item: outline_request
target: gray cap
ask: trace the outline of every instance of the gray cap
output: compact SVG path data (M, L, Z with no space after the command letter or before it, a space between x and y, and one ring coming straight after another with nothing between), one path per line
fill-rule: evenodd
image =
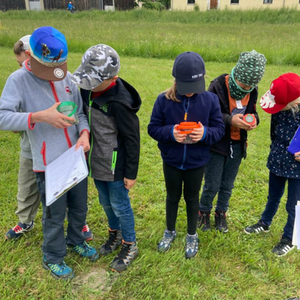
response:
M22 36L24 37L20 38L19 42L20 40L23 44L23 48L24 52L26 50L30 50L29 40L30 40L31 35L25 35L27 36Z
M85 53L82 59L82 63L73 74L71 77L72 81L81 88L88 90L92 90L101 84L104 80L109 79L117 75L120 69L120 61L118 53L111 47L107 45L102 44L98 44L89 48Z

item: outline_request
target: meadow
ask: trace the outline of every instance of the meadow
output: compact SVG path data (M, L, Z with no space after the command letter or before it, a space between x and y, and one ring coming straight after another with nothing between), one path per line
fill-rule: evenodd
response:
M265 54L268 60L265 75L259 85L259 97L268 89L272 80L285 72L294 72L300 74L300 53L299 49L300 27L300 12L289 10L280 11L224 12L155 12L139 11L106 13L94 11L71 14L64 11L38 12L12 12L0 13L0 92L3 89L6 79L17 67L12 50L13 43L22 36L31 32L39 26L54 26L65 34L69 44L68 70L74 71L80 63L83 52L89 47L97 43L107 43L119 52L121 59L120 76L133 85L140 93L143 103L139 113L141 132L141 148L140 165L137 183L130 192L131 200L135 215L137 238L140 254L127 271L120 274L109 272L109 264L115 254L101 258L93 264L78 258L74 253L68 253L65 260L76 271L76 277L70 282L55 281L42 267L42 241L41 210L38 214L34 230L15 242L7 242L4 238L5 232L18 221L15 215L19 153L19 136L11 132L0 132L0 233L3 237L0 246L0 299L180 299L223 300L283 300L300 294L300 266L298 249L282 258L274 257L270 250L279 241L286 219L285 204L286 194L283 199L269 233L252 236L244 234L243 228L258 220L265 204L268 190L268 172L266 165L270 145L269 130L270 116L257 107L261 122L258 128L249 134L248 157L243 161L235 184L228 214L229 233L223 234L214 231L205 233L198 231L200 242L198 255L192 260L184 259L184 246L186 231L186 217L184 199L180 203L177 225L178 234L171 249L165 254L157 253L156 248L165 228L165 191L160 154L155 141L148 136L147 129L153 104L158 94L173 84L171 73L173 61L176 55L183 51L191 50L201 53L206 63L206 85L221 73L229 73L236 62L240 52L254 49ZM105 215L99 204L93 181L89 179L88 222L94 234L92 245L98 248L107 237L107 224Z

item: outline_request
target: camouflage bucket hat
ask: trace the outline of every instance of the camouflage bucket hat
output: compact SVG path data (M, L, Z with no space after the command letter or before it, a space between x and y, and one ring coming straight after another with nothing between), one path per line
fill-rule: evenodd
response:
M264 55L259 53L254 50L253 50L249 52L245 52L241 53L238 61L234 69L234 77L240 82L246 85L250 86L254 86L258 84L264 75L266 62L267 61Z
M101 84L104 80L109 79L117 75L120 69L120 61L119 56L115 50L111 47L107 45L102 44L98 44L89 48L83 56L81 64L73 74L71 77L72 81L81 88L87 90L91 90L95 88Z

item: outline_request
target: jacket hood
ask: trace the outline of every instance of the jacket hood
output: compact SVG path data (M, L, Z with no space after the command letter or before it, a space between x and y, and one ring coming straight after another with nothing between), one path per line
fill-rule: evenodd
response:
M116 82L116 85L111 88L103 93L100 97L94 98L93 101L94 102L100 106L101 106L106 103L112 102L116 102L121 103L132 110L136 112L140 109L141 103L141 99L136 89L124 80L120 78L118 78ZM115 96L118 95L118 97Z

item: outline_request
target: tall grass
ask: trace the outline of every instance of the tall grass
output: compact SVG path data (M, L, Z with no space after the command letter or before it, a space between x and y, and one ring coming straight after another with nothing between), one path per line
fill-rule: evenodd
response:
M254 49L265 54L269 64L282 64L300 65L300 52L298 48L300 37L300 11L282 9L280 10L230 11L186 12L136 10L121 12L88 11L71 14L65 11L36 12L32 11L10 11L0 14L0 46L12 47L15 41L23 35L30 33L36 28L42 26L53 26L59 29L66 35L70 51L82 53L91 46L98 43L105 43L111 45L123 56L153 58L163 58L172 59L181 52L187 49L198 52L202 55L205 61L224 62L236 62L240 53Z
M80 63L82 54L87 47L97 42L105 42L111 44L119 51L121 59L120 76L137 88L143 101L139 114L141 133L141 151L139 172L136 185L130 192L131 200L135 215L137 238L140 254L127 271L120 274L113 274L107 270L114 254L102 257L94 265L69 252L64 260L76 271L76 278L69 283L55 281L41 266L42 256L41 249L42 239L41 210L37 213L35 229L16 242L0 242L0 299L107 299L111 300L130 299L158 300L162 299L241 300L282 300L300 294L300 273L299 253L296 249L283 258L276 258L270 251L279 240L287 217L284 206L286 199L285 195L273 222L270 233L261 235L249 236L243 233L243 228L257 221L265 205L268 189L268 172L265 165L269 150L269 129L270 117L258 107L261 122L258 128L249 134L248 158L242 162L230 202L228 216L229 232L225 236L213 230L207 233L198 231L200 240L199 253L193 260L185 260L184 255L184 241L186 233L186 217L184 200L180 202L177 226L178 235L170 251L164 254L156 252L157 243L165 230L165 189L160 155L155 141L148 136L147 129L153 104L158 94L173 84L171 73L173 61L176 53L193 49L201 53L205 49L206 71L206 85L217 76L230 70L235 65L239 51L255 49L266 54L269 60L264 77L258 86L260 96L268 89L272 80L285 72L295 72L300 74L300 66L290 65L271 65L270 60L273 53L275 62L282 63L277 53L286 49L290 56L296 55L297 38L293 39L293 32L299 39L298 24L225 24L188 24L180 23L135 21L131 19L121 20L127 14L144 14L157 16L157 12L128 12L112 14L102 14L106 17L118 15L120 20L102 20L99 12L90 12L93 18L89 18L89 12L70 14L55 11L41 14L30 12L32 19L26 19L27 14L11 12L14 17L10 18L5 14L0 15L1 28L0 33L0 91L2 91L6 79L17 67L11 46L21 36L42 25L52 25L65 32L70 48L68 67L72 73ZM10 132L0 132L0 226L2 235L18 221L15 215L17 204L16 200L19 147L19 136ZM107 221L104 213L98 202L98 197L93 182L89 179L89 192L87 221L95 236L91 244L98 248L107 238ZM219 53L219 62L207 60L215 52ZM138 50L141 45L148 58L138 57ZM171 59L162 58L151 59L156 50L159 58L162 52ZM185 13L187 19L194 14ZM5 43L5 37L9 38L9 44ZM264 38L257 37L262 33Z

